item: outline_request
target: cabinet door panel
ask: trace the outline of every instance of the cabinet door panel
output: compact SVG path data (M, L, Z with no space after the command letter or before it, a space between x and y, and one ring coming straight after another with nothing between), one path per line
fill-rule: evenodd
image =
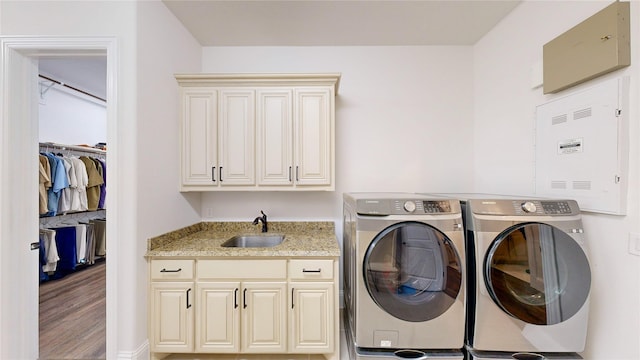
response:
M243 285L243 305L242 322L243 328L242 332L243 352L252 353L282 353L286 351L286 315L285 311L286 303L286 282L245 282Z
M331 96L333 96L330 88L308 89L295 89L294 115L295 133L295 176L297 185L332 185L333 146L334 136Z
M211 89L189 88L182 90L182 119L181 123L182 169L182 185L204 185L211 186L216 184L218 180L214 170L217 165L217 104L216 91Z
M220 172L220 185L255 185L255 142L254 138L255 124L255 92L251 90L220 90L220 97L219 113L220 125L219 148L221 161L219 165L223 168Z
M239 296L240 282L219 282L215 283L199 282L197 285L198 301L198 305L196 309L196 352L229 352L234 353L240 351L239 334L240 336L239 321Z
M193 351L193 319L193 282L155 282L151 284L152 298L152 310L151 310L153 326L152 325L153 332L152 351L163 352L189 352Z
M291 301L290 330L289 336L290 352L295 353L326 353L333 352L334 346L334 310L333 283L311 283L295 282L290 284Z
M293 146L292 135L292 90L287 90L270 89L257 91L257 135L256 140L257 152L258 185L292 185L292 150Z

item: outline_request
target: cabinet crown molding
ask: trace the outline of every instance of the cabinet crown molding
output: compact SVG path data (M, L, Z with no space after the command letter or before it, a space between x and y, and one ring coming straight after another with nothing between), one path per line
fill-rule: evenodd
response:
M335 94L337 94L341 75L341 73L193 73L191 74L174 74L175 78L181 86L267 86L284 86L288 85L293 86L307 85L312 86L335 86Z

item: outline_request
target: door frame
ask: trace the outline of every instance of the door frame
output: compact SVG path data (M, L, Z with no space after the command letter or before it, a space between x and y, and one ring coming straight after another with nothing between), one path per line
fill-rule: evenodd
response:
M39 350L39 331L38 316L24 316L24 314L39 314L38 268L31 265L37 263L38 251L30 251L30 244L38 239L38 151L38 59L42 57L97 56L107 56L107 141L109 145L109 171L107 175L110 196L106 198L107 216L107 240L110 254L107 258L106 291L106 322L107 358L115 358L117 354L118 315L117 256L119 249L118 239L123 230L116 227L121 200L117 197L121 174L117 171L119 163L118 123L117 86L118 59L116 38L110 37L84 38L76 37L48 37L9 36L0 38L0 154L0 248L0 319L0 358L14 358L37 359Z

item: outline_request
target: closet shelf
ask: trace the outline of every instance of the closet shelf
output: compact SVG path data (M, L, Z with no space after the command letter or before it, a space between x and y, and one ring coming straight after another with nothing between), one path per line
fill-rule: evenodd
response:
M71 145L54 143L52 142L40 142L39 145L40 149L46 151L56 150L65 151L69 151L87 153L95 155L101 155L106 157L107 151L99 149L86 146Z

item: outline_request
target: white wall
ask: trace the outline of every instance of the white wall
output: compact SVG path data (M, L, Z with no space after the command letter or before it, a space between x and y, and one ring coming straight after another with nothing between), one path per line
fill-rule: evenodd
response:
M468 191L472 185L472 172L467 160L471 159L472 77L472 58L471 47L457 46L435 46L431 47L207 47L203 49L203 72L277 73L338 72L342 74L336 102L336 192L292 193L283 192L263 193L205 193L202 197L202 209L212 208L215 219L250 221L263 209L272 220L309 219L334 220L341 239L342 193L357 191L403 191L407 192Z
M639 188L640 179L638 169L640 158L638 151L640 105L638 98L640 43L636 35L640 33L640 3L634 0L631 5L631 28L632 66L555 95L543 95L541 88L531 89L530 67L542 60L542 45L549 41L611 3L610 1L542 1L528 0L523 3L474 46L474 84L473 103L474 109L473 138L474 190L478 192L532 194L534 190L534 165L533 128L535 117L535 106L564 95L576 89L583 89L604 80L626 75L631 77L631 107L628 113L630 125L630 167L628 209L626 217L595 214L585 214L583 220L592 269L591 311L586 350L583 355L586 359L640 359L640 258L627 253L628 236L630 232L638 233L640 229Z
M148 338L147 329L147 309L146 294L148 279L148 271L146 262L143 257L146 251L147 239L200 221L200 197L196 194L182 194L177 191L180 171L178 136L178 95L177 82L172 74L180 72L198 72L201 66L201 47L190 34L167 9L165 5L158 1L143 1L138 3L137 12L137 41L140 45L137 50L137 120L138 132L137 145L138 163L136 188L138 200L137 217L137 235L132 243L135 248L135 254L132 258L136 265L136 286L130 290L136 293L136 344L141 344Z
M53 85L39 101L39 136L40 142L53 142L63 144L75 145L84 144L92 146L100 142L106 142L107 136L107 118L106 107L104 103L90 98L85 95L69 90L60 89L60 85Z
M144 254L148 237L199 221L199 198L178 194L177 86L171 75L175 72L194 72L200 70L201 48L169 12L160 1L86 1L1 1L0 6L0 35L99 37L113 38L116 42L116 61L107 65L115 67L117 78L107 86L116 88L118 98L112 99L117 105L114 121L108 123L109 167L110 199L118 204L117 208L109 207L107 237L118 243L112 245L107 270L107 286L114 283L118 294L108 291L107 305L117 305L108 309L107 332L113 336L107 344L107 358L144 358L146 332L146 310L147 272ZM25 334L2 332L2 343L16 343ZM25 226L29 226L29 219L23 219Z

